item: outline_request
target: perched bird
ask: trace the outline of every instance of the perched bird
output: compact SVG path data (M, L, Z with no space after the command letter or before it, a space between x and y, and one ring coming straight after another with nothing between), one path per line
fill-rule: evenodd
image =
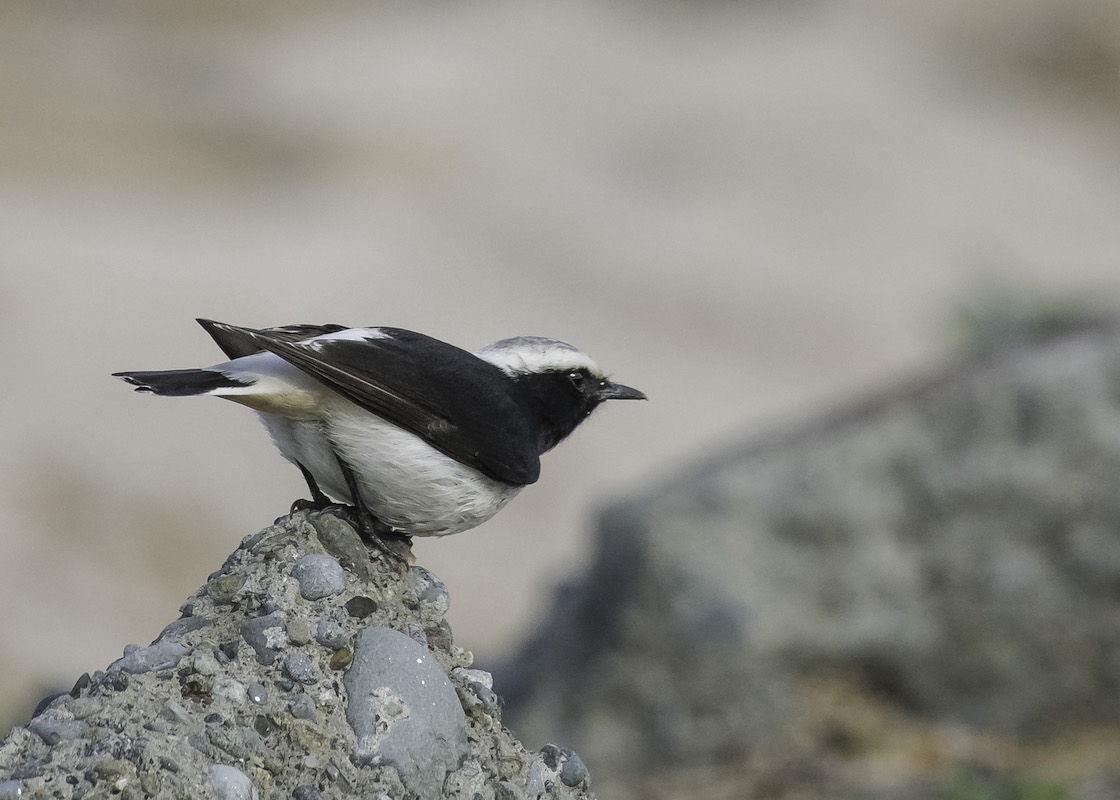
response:
M201 324L230 360L203 369L115 372L139 391L168 396L213 395L256 409L282 455L300 469L311 491L311 501L296 501L292 508L324 509L335 499L351 505L358 528L370 544L413 536L441 536L473 528L492 517L525 486L538 481L541 455L563 440L605 399L646 399L641 391L610 381L590 357L563 341L531 336L502 339L473 354L431 337L399 328L296 325L257 330L201 319Z

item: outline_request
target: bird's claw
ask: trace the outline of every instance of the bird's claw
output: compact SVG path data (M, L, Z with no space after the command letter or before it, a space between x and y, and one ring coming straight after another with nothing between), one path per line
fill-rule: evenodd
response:
M307 499L301 498L294 501L291 505L289 512L289 516L293 515L301 511L321 511L332 505L331 501L327 498L317 499Z

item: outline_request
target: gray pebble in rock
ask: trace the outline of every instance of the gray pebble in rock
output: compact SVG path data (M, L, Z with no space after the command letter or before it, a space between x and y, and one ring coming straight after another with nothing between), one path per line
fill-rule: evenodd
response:
M284 661L284 670L286 674L296 681L303 684L310 684L316 682L322 674L309 656L304 653L296 651L288 654Z
M204 628L213 625L212 620L202 616L186 616L178 619L167 625L161 632L157 638L157 641L168 639L177 639L190 632Z
M291 573L299 583L301 596L308 600L318 600L338 594L344 590L344 572L340 563L334 558L326 554L312 553L303 556L296 562Z
M211 577L207 585L207 591L214 603L219 606L232 605L246 583L246 576L239 574L228 574Z
M100 713L104 707L104 703L101 699L94 697L80 697L75 699L71 705L70 709L75 719L83 720Z
M308 785L296 787L292 795L293 800L322 800L322 795L316 787Z
M310 515L309 520L316 531L319 541L329 553L338 558L341 563L356 574L360 581L368 582L373 574L370 563L369 550L352 527L332 513L326 512Z
M347 642L348 638L342 626L336 621L327 617L319 619L316 628L315 637L317 642L323 646L335 650L341 649Z
M546 772L548 768L538 757L530 763L528 779L526 783L526 791L529 797L536 797L546 792L546 785L547 781Z
M172 721L176 721L181 724L189 726L193 721L190 715L182 705L174 700L167 700L164 704L168 718Z
M215 675L220 671L221 667L216 658L208 653L204 653L195 656L192 662L192 667L195 672L204 675Z
M497 786L495 792L495 800L525 800L525 796L521 788L511 781L500 781Z
M239 769L227 765L217 764L210 767L209 772L211 785L221 800L258 800L259 795L249 778Z
M239 761L246 761L256 757L264 758L269 755L268 747L262 736L255 729L246 727L234 728L219 726L208 727L207 734L210 744L226 753Z
M280 650L287 642L285 618L278 614L271 614L263 616L247 619L242 623L240 631L242 637L255 651L258 662L265 665L273 664L278 656Z
M103 674L99 682L100 685L112 691L123 691L128 688L130 681L128 674L123 669L117 668L109 671Z
M420 602L431 607L438 616L444 616L450 608L450 597L446 586L428 570L419 566L412 566L406 576L406 582L416 595Z
M298 646L306 644L311 640L312 634L310 622L302 618L294 618L288 620L288 636L291 643Z
M491 714L499 708L499 700L497 695L491 689L481 682L471 682L467 687L481 705L482 709L486 712Z
M466 718L454 688L429 651L404 634L388 628L367 627L355 639L353 662L343 678L348 697L346 716L356 735L354 762L360 765L390 764L395 767L408 791L423 797L439 797L447 773L455 769L466 748Z
M109 665L106 672L121 671L133 674L139 674L173 668L190 652L186 646L178 642L167 640L163 640L143 648L132 646L126 648L123 657Z
M22 781L18 780L10 780L8 781L0 782L0 800L13 800L22 796L23 792L23 788Z
M268 694L266 688L260 682L253 682L246 689L248 697L253 704L264 705L268 703Z
M366 596L359 595L351 598L344 603L343 607L351 618L361 620L373 614L378 608L376 601L371 598Z
M589 779L589 773L587 768L581 758L575 752L568 750L564 751L566 757L560 771L560 776L561 780L566 786L573 787L578 787Z
M80 738L90 730L87 723L74 719L54 719L41 716L31 720L27 727L41 738L48 746L53 746L64 740L71 740Z
M419 644L427 648L429 644L427 636L422 626L418 623L410 623L408 627L408 636Z
M294 718L315 721L317 717L314 700L306 693L302 693L289 702L289 708Z
M246 699L246 687L240 682L234 679L224 675L220 675L215 678L211 692L214 697L224 697L239 704L243 704Z

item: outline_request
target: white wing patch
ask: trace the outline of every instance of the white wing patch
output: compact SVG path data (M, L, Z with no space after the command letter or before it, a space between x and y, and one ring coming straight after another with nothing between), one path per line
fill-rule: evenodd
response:
M566 342L544 337L524 336L500 340L484 347L475 355L496 366L509 375L537 374L547 372L558 372L585 369L594 377L604 377L601 368L586 354Z
M321 350L332 342L343 341L352 341L367 342L379 339L392 338L383 329L375 327L369 328L352 328L341 331L321 335L306 340L300 343L306 345L317 351Z

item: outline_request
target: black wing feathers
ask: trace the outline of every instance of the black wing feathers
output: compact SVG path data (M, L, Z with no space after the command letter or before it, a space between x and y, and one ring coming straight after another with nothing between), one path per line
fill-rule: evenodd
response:
M393 328L379 328L383 338L301 341L293 327L257 330L211 322L203 324L217 341L238 342L243 349L251 341L256 350L269 350L365 409L413 433L446 454L498 480L517 485L533 484L539 476L538 426L511 392L519 390L498 368L457 347L419 333ZM310 326L297 326L323 333L337 332L345 328L331 325L329 330Z
M220 373L197 369L185 370L137 371L113 373L113 377L119 377L136 387L136 391L165 396L190 396L202 394L217 389L238 387L247 385Z
M260 352L265 349L245 332L249 330L206 319L200 318L196 320L213 339L230 360ZM293 342L324 334L346 330L345 326L333 324L321 325L302 324L263 329L260 332Z

